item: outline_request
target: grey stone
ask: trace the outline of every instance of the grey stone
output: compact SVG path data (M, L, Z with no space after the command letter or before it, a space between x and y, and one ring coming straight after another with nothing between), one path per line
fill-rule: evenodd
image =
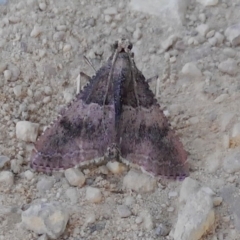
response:
M223 167L224 171L226 171L228 173L232 173L239 172L240 170L240 151L239 149L235 149L237 150L234 150L230 152L228 152L228 155L224 158L223 163Z
M230 26L226 29L224 35L225 33L226 38L230 41L233 46L236 46L240 44L240 23Z
M30 206L26 211L22 212L22 222L26 228L27 229L32 231L36 233L37 234L46 234L49 238L54 239L59 239L59 238L65 230L69 218L69 214L66 208L62 206L58 203L52 202L54 203L42 203Z
M65 194L68 199L70 199L70 200L72 204L76 204L78 201L78 194L76 189L74 188L70 188L66 190Z
M182 71L183 74L188 77L195 78L200 78L202 77L202 73L201 72L198 68L193 62L188 62L190 63L187 63L183 66Z
M129 209L126 205L119 205L117 208L118 213L121 218L126 218L130 216L131 215L131 211Z
M10 158L6 156L2 155L0 155L0 169L4 167L5 165L6 164L10 162Z
M42 178L38 181L37 186L37 188L40 193L44 193L48 190L49 190L53 187L54 183L54 182L53 178L50 177L46 177L46 176Z

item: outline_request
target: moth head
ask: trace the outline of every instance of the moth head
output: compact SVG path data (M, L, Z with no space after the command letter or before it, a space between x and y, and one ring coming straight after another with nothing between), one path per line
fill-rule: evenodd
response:
M113 43L113 48L116 52L116 50L119 52L129 52L127 53L131 52L131 50L133 46L132 43L127 39L123 38L121 39L117 41L115 41L114 45Z

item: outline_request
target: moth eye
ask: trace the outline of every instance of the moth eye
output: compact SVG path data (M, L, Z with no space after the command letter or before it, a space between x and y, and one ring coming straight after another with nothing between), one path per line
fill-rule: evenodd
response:
M131 50L133 46L131 42L128 46L128 49Z

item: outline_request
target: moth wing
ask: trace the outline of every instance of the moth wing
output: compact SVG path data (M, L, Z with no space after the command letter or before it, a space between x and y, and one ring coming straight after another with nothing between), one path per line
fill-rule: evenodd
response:
M135 164L141 167L146 171L155 176L161 175L172 178L183 178L188 176L188 167L186 162L187 156L182 144L176 134L169 126L168 122L152 92L149 88L149 86L141 72L136 69L136 90L139 101L139 106L137 106L136 98L134 92L134 87L132 83L127 90L125 89L126 98L123 104L123 109L120 124L120 130L121 142L120 147L121 157L126 160L131 164Z
M109 70L109 66L107 65L100 69L90 82L70 105L62 111L61 117L56 120L50 128L49 128L40 136L35 145L35 150L33 150L30 159L31 163L31 167L39 171L49 172L56 170L64 169L87 163L93 159L103 158L104 154L113 141L115 134L114 124L115 120L113 99L110 93L107 96L107 100L105 106L103 106L103 99L106 92L106 87Z

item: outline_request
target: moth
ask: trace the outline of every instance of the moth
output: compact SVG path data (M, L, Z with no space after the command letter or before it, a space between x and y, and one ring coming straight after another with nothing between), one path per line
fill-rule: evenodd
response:
M187 161L187 155L180 140L170 126L145 78L135 65L133 52L131 51L132 45L129 40L121 39L114 44L114 49L112 54L105 65L99 69L89 82L70 104L68 107L63 110L60 117L39 137L31 154L31 167L37 171L50 172L87 164L104 160L109 161L113 159L117 159L123 162L140 167L141 169L154 176L165 176L169 178L185 178L189 173Z

